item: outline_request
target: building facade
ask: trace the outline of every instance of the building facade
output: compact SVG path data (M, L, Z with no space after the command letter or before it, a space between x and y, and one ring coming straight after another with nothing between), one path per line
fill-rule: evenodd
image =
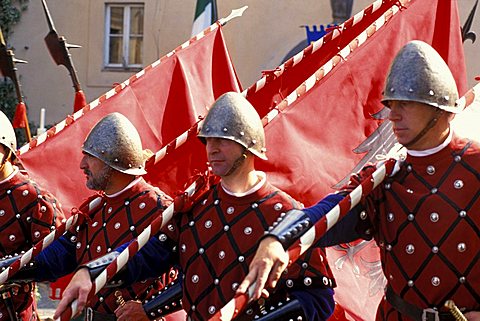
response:
M197 0L46 0L58 34L66 37L68 43L80 45L81 49L70 49L81 85L89 102L93 100L144 67L148 65L189 39ZM273 69L294 53L302 49L307 43L306 26L330 24L333 20L331 1L323 0L217 0L218 16L225 17L234 9L248 5L243 17L232 20L223 29L227 45L242 85L245 89L261 77L261 71ZM46 125L53 125L72 113L74 93L69 75L65 67L55 65L44 43L44 38L49 31L41 1L30 1L28 6L9 41L9 45L14 47L16 57L28 61L27 65L17 65L31 122L38 124L42 107L46 109ZM464 45L468 72L468 85L473 86L475 82L474 77L480 73L478 59L474 59L480 45L467 40ZM476 0L458 0L461 24L465 22ZM356 0L351 2L353 15L370 4L371 0ZM472 27L473 31L480 30L480 13L476 15Z

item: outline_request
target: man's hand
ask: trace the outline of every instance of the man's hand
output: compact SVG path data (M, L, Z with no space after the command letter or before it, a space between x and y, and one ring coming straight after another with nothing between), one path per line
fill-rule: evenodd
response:
M252 299L255 300L259 299L263 292L265 293L264 288L274 288L280 278L282 273L288 265L289 259L288 255L283 248L280 242L273 237L267 237L261 241L257 250L255 256L250 264L248 274L237 290L237 294L246 292L250 285L255 282L255 286Z
M128 301L124 305L119 307L115 310L115 314L117 317L117 321L150 321L146 314L140 301Z
M480 312L477 312L473 311L471 312L465 313L465 317L470 321L480 321Z
M61 300L58 305L54 315L54 319L58 319L71 303L73 301L76 299L78 303L77 308L77 314L81 312L85 308L86 302L87 304L88 295L92 287L92 283L90 279L90 275L87 268L80 268L74 275L72 279L67 287L64 292Z

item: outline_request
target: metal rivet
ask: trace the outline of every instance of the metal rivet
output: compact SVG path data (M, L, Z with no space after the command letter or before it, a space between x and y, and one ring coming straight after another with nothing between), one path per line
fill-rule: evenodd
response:
M283 207L284 206L280 203L276 203L274 206L274 208L276 211L280 211Z
M436 276L432 277L431 281L432 285L436 287L440 285L440 278Z
M454 188L457 189L461 189L464 185L463 181L461 180L456 180L454 183Z
M394 220L394 214L392 213L388 213L387 215L387 219L389 222L393 222Z
M415 250L415 248L413 244L408 244L406 247L406 253L409 254L413 254Z
M233 214L235 210L233 206L232 208L231 206L227 208L227 214Z
M430 216L430 220L435 223L436 222L438 222L439 218L439 214L434 212L435 213L431 213Z
M460 252L465 252L466 250L466 244L464 243L459 243L457 246L457 250Z

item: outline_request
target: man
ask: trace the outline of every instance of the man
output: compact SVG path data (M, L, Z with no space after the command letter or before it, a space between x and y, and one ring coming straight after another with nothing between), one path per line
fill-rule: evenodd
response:
M0 112L0 232L0 253L2 257L18 255L21 251L27 251L34 244L39 241L58 226L64 218L60 204L53 195L43 189L30 179L25 173L21 173L17 167L13 165L16 149L16 138L14 130L10 122L4 113ZM0 286L0 320L36 320L37 318L34 294L35 283L31 282L6 283Z
M402 48L393 62L385 86L383 102L390 110L389 118L398 141L407 148L407 157L399 162L399 171L389 177L325 235L320 244L331 245L350 241L359 237L375 239L380 249L383 270L388 282L385 299L380 303L377 314L377 320L453 320L451 314L446 312L444 306L446 300L453 300L469 320L480 320L480 245L479 241L480 223L480 150L478 142L457 137L451 130L449 125L455 113L462 111L456 103L458 95L454 79L448 67L437 52L427 44L419 41L412 41ZM288 256L284 251L294 240L286 234L295 223L286 225L281 223L261 243L255 258L250 267L250 273L240 287L239 292L243 294L253 281L257 280L254 297L258 297L264 285L271 286L288 261ZM303 220L315 222L327 212L322 201L316 205L303 211ZM350 191L374 170L375 166L368 166L352 179L344 191Z
M89 133L82 147L83 157L79 165L85 174L87 187L98 192L81 205L77 211L81 216L79 224L40 253L35 260L35 267L33 271L20 271L25 275L35 275L36 280L52 280L72 272L80 265L107 254L120 245L138 236L171 202L171 198L147 183L141 176L146 173L144 167L145 159L139 134L131 122L120 113L112 113L100 120ZM125 300L134 299L145 300L152 290L161 288L157 279L146 282L139 282L125 288L107 288L98 293L89 304L86 312L88 320L115 320L114 310L118 307L114 293L119 290Z
M266 159L265 139L262 122L252 105L240 93L226 93L215 102L208 114L198 136L206 144L207 157L213 173L221 177L221 182L211 187L188 212L177 214L168 229L149 241L145 247L128 263L127 283L135 279L140 274L140 278L157 275L173 264L178 262L184 275L182 304L190 320L207 320L229 300L233 297L239 284L248 271L248 265L253 256L257 242L267 229L288 210L299 205L295 200L269 183L264 172L255 171L254 163L255 157ZM247 320L268 317L268 313L289 301L287 312L273 317L283 319L302 317L307 320L326 320L334 310L333 291L334 282L323 251L318 248L306 253L284 276L268 300L261 300L251 305L240 320ZM86 269L81 269L76 274L59 305L56 314L57 318L72 298L78 297L80 307L85 303L85 295L90 289L90 277ZM132 317L132 307L126 316L127 309L120 308L117 312L118 320L140 320ZM177 249L178 257L165 257L174 245Z

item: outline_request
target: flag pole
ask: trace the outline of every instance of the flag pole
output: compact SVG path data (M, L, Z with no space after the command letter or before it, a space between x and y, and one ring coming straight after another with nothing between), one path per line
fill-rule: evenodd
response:
M24 102L23 97L21 90L21 86L17 76L17 70L16 63L27 63L27 61L21 60L15 58L13 50L7 49L7 45L4 38L1 28L0 29L0 71L5 77L9 77L12 81L14 85L17 98L17 104L13 124L15 129L18 122L19 124L23 123L25 125L24 127L27 141L30 142L31 140L31 134L27 115L26 106Z

